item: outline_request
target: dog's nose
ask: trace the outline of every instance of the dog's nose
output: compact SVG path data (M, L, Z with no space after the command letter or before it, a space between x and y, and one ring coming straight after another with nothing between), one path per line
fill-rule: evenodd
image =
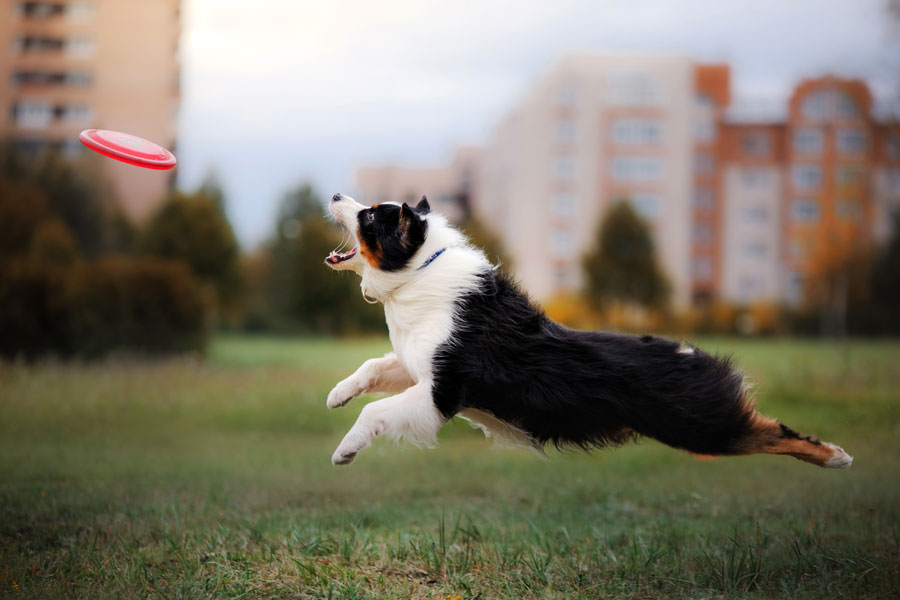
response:
M340 193L335 193L332 198L332 202L338 202L342 200L342 194Z

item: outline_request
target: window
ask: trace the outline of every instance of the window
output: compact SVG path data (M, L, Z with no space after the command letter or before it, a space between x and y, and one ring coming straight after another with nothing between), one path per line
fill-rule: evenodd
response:
M762 281L758 278L754 277L742 277L739 281L739 295L744 302L750 301L756 297L758 293L762 289L763 285Z
M793 133L793 148L795 152L810 155L820 155L824 147L824 136L822 130L813 128L796 129Z
M637 214L646 220L655 222L659 217L661 213L661 200L657 194L638 192L633 194L629 197L629 201Z
M575 215L575 199L573 195L569 194L556 194L552 200L552 208L553 212L556 216L567 217Z
M570 143L574 141L575 131L574 123L570 120L563 120L556 123L555 130L555 141L559 143Z
M85 125L89 124L93 117L93 111L91 107L87 105L78 104L74 105L69 105L62 108L61 116L67 123L75 125Z
M22 16L26 18L39 20L46 19L56 16L61 15L65 12L65 5L59 2L53 2L30 1L26 2L19 2L16 7L17 12Z
M767 248L765 242L753 241L741 243L740 252L742 257L748 259L758 259L765 258L767 252Z
M860 154L866 152L867 142L866 132L860 129L843 128L837 130L836 139L836 146L838 151L843 154Z
M699 187L694 189L693 200L693 205L695 210L702 213L708 213L713 211L714 207L714 195L712 189L704 187Z
M712 154L704 152L695 153L694 168L695 173L699 175L712 175L715 171L715 158Z
M693 241L698 244L705 245L711 243L713 238L713 231L711 225L704 223L695 223L693 229Z
M61 38L57 38L45 36L17 36L13 42L13 51L17 53L28 53L35 54L40 53L57 52L61 51L64 45L64 40Z
M693 278L698 281L708 281L712 279L713 270L712 265L712 260L708 257L698 257L693 260L692 269Z
M744 224L765 224L768 220L768 212L765 207L757 206L746 206L741 209L741 219Z
M838 187L846 188L847 187L859 187L865 184L865 172L862 167L851 165L840 165L835 172L835 181Z
M836 205L836 211L837 215L841 220L850 221L859 221L862 215L862 208L858 202L850 200L851 201L839 201Z
M859 108L854 98L844 91L837 91L835 95L836 105L836 112L839 116L851 118L859 116L860 113Z
M900 135L896 132L890 132L886 134L885 143L885 154L889 160L897 160L900 156Z
M553 166L553 175L559 179L569 180L573 179L575 170L574 166L574 162L571 158L565 157L554 159Z
M563 107L570 107L574 105L576 96L574 84L563 84L557 89L556 100L557 105Z
M818 221L820 216L820 212L818 203L812 200L796 200L792 203L791 212L792 220L799 222L804 222L809 223Z
M613 122L611 132L612 141L619 144L633 144L652 145L657 144L661 141L662 135L662 129L659 121L648 119L618 119Z
M624 181L654 181L660 179L662 175L662 164L659 159L643 157L617 157L613 159L611 168L613 179Z
M569 256L574 250L574 240L570 231L561 229L558 229L551 232L550 245L553 252L559 256Z
M829 91L820 90L812 93L805 98L802 105L802 112L804 117L811 120L823 120L829 113Z
M658 82L653 74L643 71L617 70L608 73L605 80L606 99L609 104L620 106L648 106L661 104L663 99L662 91Z
M741 183L744 187L751 188L765 188L769 186L770 182L770 178L769 174L765 169L755 168L748 168L741 171Z
M764 158L769 156L771 151L771 144L769 136L766 132L760 131L746 132L741 139L742 152L745 157L756 158Z
M16 123L20 128L27 129L44 129L50 126L54 118L54 108L52 104L48 102L32 101L26 101L18 104L13 107L14 116Z
M71 38L66 45L66 51L69 56L75 58L88 58L92 56L95 48L94 42L89 38Z
M702 118L694 123L693 132L693 136L696 141L705 142L710 142L716 139L717 130L715 121L707 118Z
M88 22L93 18L94 12L93 5L89 2L80 2L76 1L69 4L67 13L70 20L78 22Z
M801 189L815 190L821 188L822 182L822 168L817 165L795 165L792 170L792 181L794 188Z
M13 86L24 85L67 85L78 86L89 85L91 81L91 74L82 72L37 71L29 71L22 70L13 72L12 79Z

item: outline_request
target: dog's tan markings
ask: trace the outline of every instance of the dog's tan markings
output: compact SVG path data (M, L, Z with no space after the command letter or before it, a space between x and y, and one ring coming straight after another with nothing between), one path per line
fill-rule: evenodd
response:
M371 248L359 230L357 232L357 238L359 241L359 252L369 263L374 269L379 269L382 263L384 255L384 252L380 242L376 241L376 248Z
M788 455L819 466L834 468L845 468L850 466L852 459L842 448L829 443L821 442L814 437L801 435L782 425L774 419L758 414L754 417L751 434L742 440L735 453L740 454L753 454L760 453Z

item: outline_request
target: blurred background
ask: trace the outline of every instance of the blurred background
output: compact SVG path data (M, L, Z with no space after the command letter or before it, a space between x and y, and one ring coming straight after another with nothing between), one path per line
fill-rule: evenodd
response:
M895 1L751 3L580 2L510 8L501 1L466 5L389 3L340 9L329 3L261 0L251 11L243 1L25 2L5 0L1 57L2 151L3 353L101 353L118 347L196 349L218 328L336 334L384 330L380 317L353 293L353 282L327 272L319 259L338 243L336 232L321 221L321 199L341 190L364 203L411 200L427 193L434 207L462 227L557 318L575 326L749 334L876 335L900 332L897 221L900 192L900 10ZM175 173L148 172L93 155L77 142L77 132L90 127L127 131L173 148L181 160ZM127 280L155 291L130 297L111 288L135 289ZM68 278L93 282L79 290Z
M279 0L0 0L0 595L95 597L416 597L894 597L899 588L900 444L900 0L602 0L440 2ZM355 274L333 272L322 263L342 235L324 216L324 201L339 190L366 204L429 199L556 319L579 328L663 333L736 358L759 387L763 410L846 448L858 461L844 479L769 456L702 464L651 442L589 457L555 456L545 463L525 453L488 452L481 436L453 423L441 433L452 442L429 454L378 443L348 470L333 470L328 459L359 407L328 413L323 405L329 389L366 359L389 351L382 308L363 303ZM174 172L147 171L102 157L81 146L77 134L88 127L124 131L169 147L180 160Z

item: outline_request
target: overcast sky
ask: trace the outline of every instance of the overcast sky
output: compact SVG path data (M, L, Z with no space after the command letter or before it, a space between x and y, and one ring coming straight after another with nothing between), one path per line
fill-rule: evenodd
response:
M228 200L229 215L244 246L250 248L269 236L279 195L302 180L311 180L324 198L338 191L351 191L355 165L398 161L428 164L447 159L455 143L485 141L494 123L514 104L524 89L563 54L574 51L684 52L700 61L727 61L732 67L732 87L738 97L784 99L797 79L829 73L863 78L883 97L900 92L900 25L889 22L884 0L565 0L544 1L458 0L445 1L347 0L184 0L183 91L179 140L179 185L194 188L212 168L219 172Z

